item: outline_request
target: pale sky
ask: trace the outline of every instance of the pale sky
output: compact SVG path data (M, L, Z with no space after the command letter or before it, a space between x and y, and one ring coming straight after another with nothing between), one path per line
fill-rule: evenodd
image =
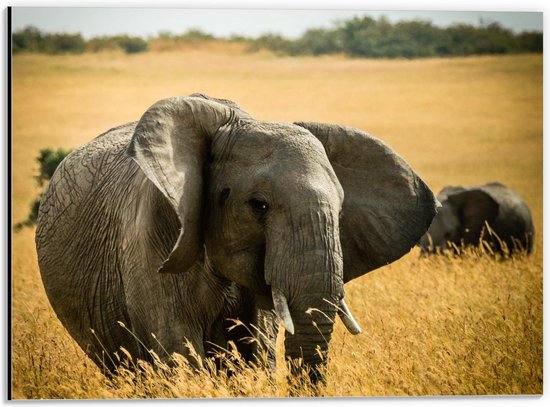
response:
M478 26L482 20L485 23L497 22L515 32L536 30L543 31L543 12L467 11L388 11L336 10L338 2L324 2L324 9L293 10L240 8L211 9L198 9L197 3L181 1L177 7L181 5L194 8L151 8L45 7L14 7L12 11L12 30L15 31L31 24L45 32L57 32L80 33L86 38L103 35L128 34L144 37L157 34L161 31L168 31L177 34L196 28L219 37L226 37L236 34L254 37L267 32L281 34L289 38L297 38L310 28L334 28L336 22L358 16L368 15L377 18L385 16L392 22L403 20L419 20L429 21L438 26L445 27L454 23L466 23ZM327 11L327 4L335 9ZM301 8L307 8L307 3L303 3ZM219 7L226 7L222 1Z

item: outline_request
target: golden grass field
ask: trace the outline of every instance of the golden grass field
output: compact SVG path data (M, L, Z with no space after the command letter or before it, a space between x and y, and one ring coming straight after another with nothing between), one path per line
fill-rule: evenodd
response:
M539 394L543 392L542 131L542 55L532 55L410 60L373 60L326 57L283 58L264 53L227 52L217 47L130 55L108 53L67 56L17 55L13 60L12 206L14 224L26 218L31 200L39 193L33 178L38 172L35 158L42 147L74 147L119 124L135 120L154 102L165 97L200 92L236 101L258 119L286 121L303 120L332 122L358 127L383 139L404 157L436 193L447 184L477 184L498 179L523 196L531 208L537 232L534 254L502 261L470 254L460 259L443 257L419 258L418 248L398 261L346 284L346 298L364 332L352 337L339 322L333 336L323 396L361 396ZM12 234L12 343L12 398L286 397L289 390L283 362L272 378L261 370L245 369L233 377L192 374L183 363L169 374L163 369L135 378L128 372L109 382L63 329L49 305L40 280L34 244L34 229L27 228ZM283 345L278 341L279 357ZM297 394L310 395L305 389Z

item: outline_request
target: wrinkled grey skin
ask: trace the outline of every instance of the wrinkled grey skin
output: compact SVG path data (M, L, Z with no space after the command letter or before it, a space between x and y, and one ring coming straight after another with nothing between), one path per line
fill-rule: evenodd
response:
M502 184L495 182L471 187L447 186L439 193L437 198L442 204L427 233L421 238L420 245L423 253L429 253L441 251L451 248L456 251L453 245L458 247L472 245L477 247L483 239L495 253L507 252L512 253L522 249L530 253L533 245L534 231L530 210L527 205L520 196Z
M278 322L273 318L271 288L278 288L286 298L295 329L294 335L285 332L286 359L300 359L311 368L313 381L322 361L316 347L325 358L331 337L338 302L344 295L344 283L401 257L409 251L427 229L435 213L435 197L426 185L395 152L377 139L355 129L320 123L281 123L256 121L232 102L197 94L163 100L152 106L139 120L108 131L69 155L57 169L42 200L37 225L36 240L40 270L49 300L61 321L87 354L99 365L113 370L119 362L110 356L122 346L137 358L151 360L146 349L152 349L163 359L173 352L189 355L183 340L189 341L202 359L214 348L226 348L229 340L235 341L245 360L253 360L259 349L242 341L251 334L245 329L228 331L228 317L268 329ZM143 348L128 330L141 340ZM275 340L273 332L266 345ZM258 322L259 314L267 318Z

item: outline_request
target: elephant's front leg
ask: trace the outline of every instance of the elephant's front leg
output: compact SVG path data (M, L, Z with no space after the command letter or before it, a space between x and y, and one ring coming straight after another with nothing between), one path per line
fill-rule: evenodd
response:
M264 366L273 371L276 366L275 347L278 325L275 315L272 310L261 309L253 306L243 315L239 316L238 320L232 319L227 319L224 327L227 340L234 343L242 358L246 362L252 362L256 364Z
M241 291L239 295L239 301L231 301L231 306L226 307L210 328L206 339L205 348L207 356L215 357L218 361L218 367L225 368L251 362L259 365L263 364L272 371L275 367L275 344L277 332L277 324L272 310L264 310L256 307L254 296L249 293ZM236 349L240 356L236 359L231 353Z
M270 371L274 371L276 367L276 352L275 348L278 330L278 321L273 311L264 309L256 309L256 324L257 332L254 352L259 362L266 364Z

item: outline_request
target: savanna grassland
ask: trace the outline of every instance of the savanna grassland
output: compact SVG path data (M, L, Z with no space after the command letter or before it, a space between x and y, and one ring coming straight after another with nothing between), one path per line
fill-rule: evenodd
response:
M132 54L108 53L59 56L20 54L13 59L12 199L14 224L27 218L30 202L39 192L33 179L37 172L36 156L41 148L76 147L112 127L137 119L153 102L166 97L200 92L236 101L258 119L285 121L306 120L332 122L358 127L383 139L404 157L436 193L447 184L475 184L498 180L520 193L531 207L537 232L533 255L501 260L469 254L459 259L443 257L421 258L417 249L390 265L346 284L346 298L364 332L352 337L339 322L335 325L323 396L539 394L543 391L542 146L542 55L532 55L409 60L372 60L337 57L276 57L268 53L245 53L239 49L214 48ZM137 377L126 371L112 381L105 378L73 341L55 317L42 288L35 252L33 227L12 233L12 394L14 398L247 397L285 397L290 389L283 360L272 378L263 370L244 369L233 377L192 374L183 362L170 372L162 368ZM278 339L279 357L284 344ZM297 394L310 395L305 389Z

